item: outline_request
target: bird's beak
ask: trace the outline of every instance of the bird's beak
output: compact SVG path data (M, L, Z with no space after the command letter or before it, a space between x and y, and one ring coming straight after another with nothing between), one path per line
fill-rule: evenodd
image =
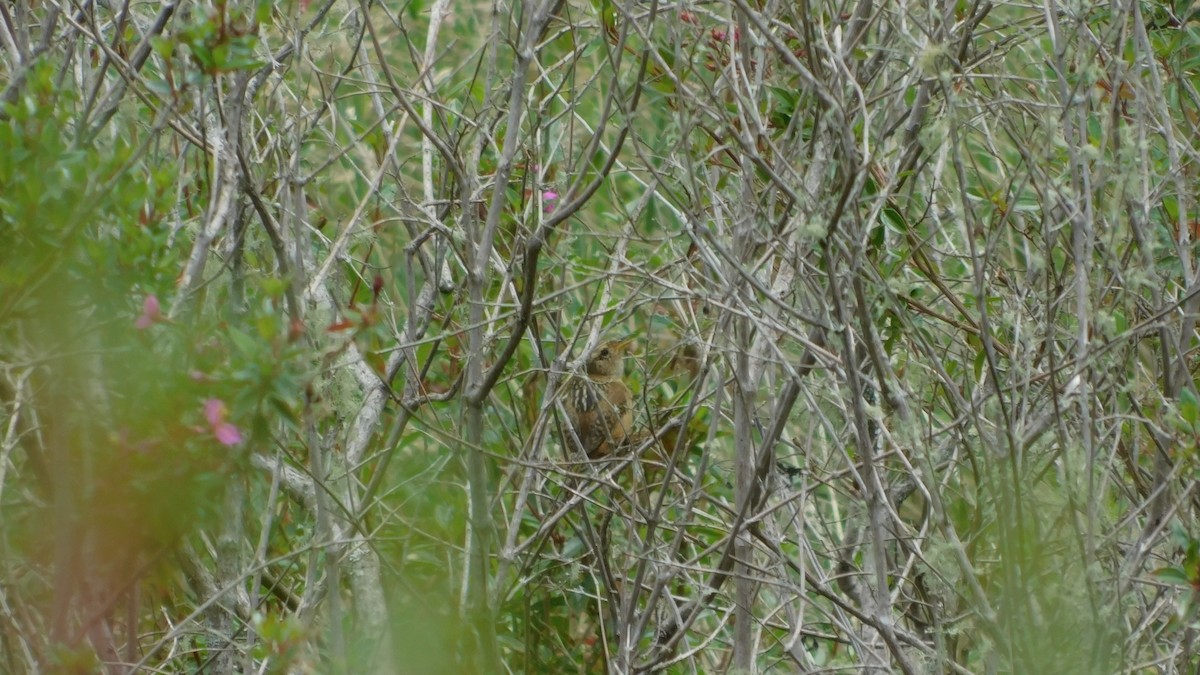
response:
M613 344L614 347L624 353L627 348L633 344L636 338L631 336L618 341Z

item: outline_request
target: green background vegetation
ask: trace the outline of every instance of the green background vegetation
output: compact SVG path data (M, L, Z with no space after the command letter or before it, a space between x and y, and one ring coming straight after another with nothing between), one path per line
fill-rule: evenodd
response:
M682 5L604 0L483 4L334 2L16 3L0 5L0 672L873 672L1018 673L1195 672L1200 540L1196 525L1200 396L1195 383L1200 270L1196 263L1200 26L1188 3L1076 4L723 2ZM566 444L558 391L600 339L637 337L626 364L640 440L610 458L587 461Z

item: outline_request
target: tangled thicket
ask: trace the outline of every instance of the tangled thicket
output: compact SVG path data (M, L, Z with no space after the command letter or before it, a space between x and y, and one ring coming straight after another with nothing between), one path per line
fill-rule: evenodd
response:
M1195 672L1200 556L1196 360L1200 24L1188 3L819 2L540 0L474 5L313 1L0 2L0 509L0 670L7 672L949 672ZM634 448L593 461L570 448L560 393L595 344L634 337L625 369L636 400Z

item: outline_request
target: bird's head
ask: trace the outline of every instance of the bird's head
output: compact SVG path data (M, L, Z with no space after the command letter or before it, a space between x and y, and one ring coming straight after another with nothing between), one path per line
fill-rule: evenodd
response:
M604 342L597 346L589 356L586 366L587 374L595 376L621 376L623 372L623 359L626 351L633 342L633 337L620 340L613 340Z

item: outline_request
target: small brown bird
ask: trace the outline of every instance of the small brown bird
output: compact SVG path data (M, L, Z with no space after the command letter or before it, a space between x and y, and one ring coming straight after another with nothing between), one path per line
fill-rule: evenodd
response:
M571 425L588 458L604 457L624 445L632 432L633 395L623 379L625 351L632 342L633 338L604 342L595 349L586 362L586 377L573 376L567 384L563 403ZM574 440L567 440L574 447Z

